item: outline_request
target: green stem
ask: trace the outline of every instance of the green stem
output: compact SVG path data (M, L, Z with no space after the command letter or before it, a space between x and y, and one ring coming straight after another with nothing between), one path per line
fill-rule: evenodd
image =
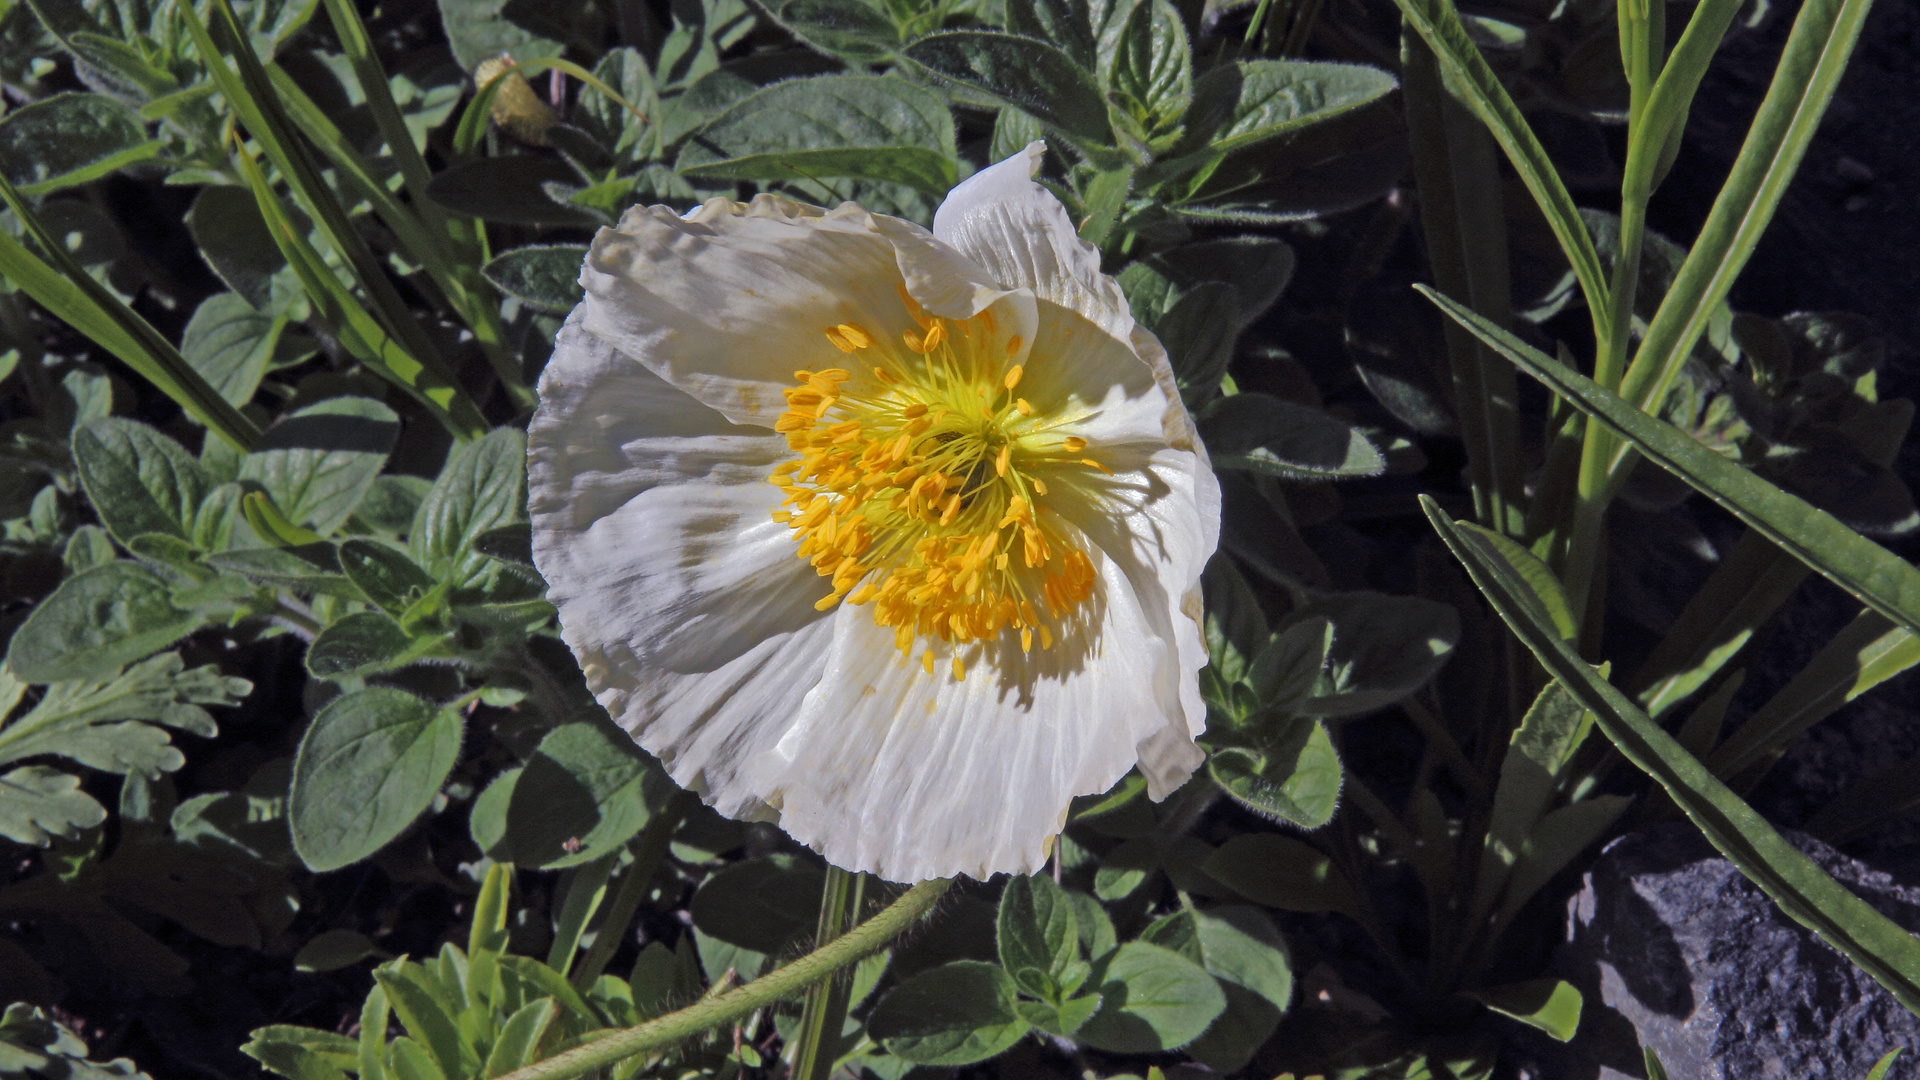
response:
M506 1074L501 1080L570 1080L624 1059L670 1045L731 1022L798 993L881 948L926 914L952 883L943 879L918 883L877 916L812 953L742 986L636 1027L619 1030L554 1057Z
M653 818L634 841L632 846L633 862L622 876L617 890L597 931L594 942L572 979L574 986L585 990L603 973L623 939L641 902L664 860L676 829L698 799L690 793L680 790Z
M807 992L789 1080L826 1080L836 1060L847 1007L849 986L845 974L812 985ZM857 914L864 890L864 876L829 865L824 885L816 941L823 945L843 935Z

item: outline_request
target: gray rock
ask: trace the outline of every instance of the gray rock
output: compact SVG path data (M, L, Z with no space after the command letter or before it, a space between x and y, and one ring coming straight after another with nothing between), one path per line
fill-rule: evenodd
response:
M1557 967L1587 998L1581 1031L1560 1062L1543 1062L1545 1075L1580 1080L1610 1080L1643 1076L1639 1046L1655 1050L1673 1080L1861 1080L1886 1051L1905 1047L1888 1080L1920 1078L1920 1020L1831 946L1788 917L1712 848L1689 822L1673 822L1615 840L1604 849L1569 904L1568 939L1557 959ZM1788 834L1788 839L1863 899L1907 929L1920 927L1920 888L1910 888L1806 835Z

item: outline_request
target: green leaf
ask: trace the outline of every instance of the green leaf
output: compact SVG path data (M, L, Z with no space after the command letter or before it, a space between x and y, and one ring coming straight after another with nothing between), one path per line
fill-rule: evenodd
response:
M1306 715L1347 717L1395 703L1425 684L1450 658L1460 634L1458 614L1447 605L1415 597L1396 597L1367 591L1323 596L1297 608L1293 618L1325 617L1334 625L1334 641L1328 655L1327 673L1314 695L1299 707Z
M1180 122L1193 98L1192 58L1184 24L1179 10L1165 0L1146 0L1135 6L1123 29L1108 80L1110 87L1130 102L1136 118L1150 134L1157 135Z
M360 932L348 929L335 929L325 931L311 939L294 955L294 970L310 973L332 971L347 967L375 954L376 948L370 939Z
M566 202L572 192L587 186L580 174L563 159L545 156L513 155L476 160L455 165L435 173L427 191L430 199L445 210L491 222L516 225L594 227L601 222L594 214Z
M531 1062L547 1029L557 1014L557 1006L553 998L543 997L522 1006L511 1015L502 1026L490 1052L482 1076L489 1078L502 1076Z
M1201 867L1205 873L1243 896L1273 908L1292 911L1353 913L1359 910L1357 897L1343 874L1321 852L1298 840L1269 833L1251 833L1234 836L1208 857Z
M390 1071L395 1080L447 1080L446 1074L441 1071L428 1051L412 1038L402 1036L393 1040L390 1046Z
M482 274L505 294L514 297L535 310L553 314L566 314L584 298L584 292L577 282L588 249L582 245L561 244L525 246L497 255L482 267Z
M1476 899L1483 913L1495 900L1496 893L1526 849L1531 835L1550 805L1566 766L1591 730L1592 716L1557 682L1541 690L1513 734L1500 771L1486 837L1487 855L1482 858ZM1476 529L1474 536L1485 546L1491 546L1491 533Z
M328 704L314 718L303 737L295 761L288 811L296 850L308 868L321 872L340 868L372 855L400 834L430 805L458 758L463 731L460 715L397 689L376 687L347 693Z
M1596 676L1549 625L1534 620L1519 596L1527 587L1501 565L1485 557L1480 548L1450 522L1436 504L1423 499L1428 518L1511 629L1557 680L1596 717L1596 723L1630 761L1657 780L1717 848L1791 917L1809 927L1875 978L1909 1009L1920 1013L1920 941L1863 902L1791 845L1617 689Z
M463 1007L456 988L448 988L426 968L410 960L400 959L377 967L373 974L410 1036L419 1042L441 1074L450 1078L471 1076L479 1069L477 1050L460 1030L456 1020ZM395 1041L395 1066L400 1066L398 1040Z
M342 679L378 672L402 665L432 642L419 642L389 615L374 611L361 611L345 615L324 628L309 645L305 661L308 672L318 679Z
M214 185L202 189L185 219L204 260L228 287L259 311L272 311L289 299L297 286L288 280L288 262L274 239L253 195L240 186ZM312 228L303 218L295 224L304 233Z
M318 593L356 600L360 596L341 572L334 545L323 542L305 546L248 548L208 555L204 561L213 568L242 576L250 580L304 594Z
M1147 1053L1181 1047L1199 1036L1226 1007L1225 997L1216 980L1197 964L1166 948L1138 941L1126 944L1097 966L1093 981L1099 988L1103 1006L1076 1033L1077 1041L1114 1053Z
M1572 640L1578 633L1567 597L1557 578L1549 567L1531 552L1506 537L1474 525L1475 532L1496 555L1504 561L1513 573L1528 584L1531 598L1541 616L1553 624L1565 639Z
M0 835L16 842L45 848L56 837L70 838L104 823L107 815L103 807L80 788L79 778L44 765L21 767L0 775Z
M308 1046L295 1043L264 1041L257 1037L240 1049L259 1060L266 1069L292 1080L346 1080L346 1073L326 1055Z
M497 526L523 520L526 495L525 436L515 428L500 428L455 450L434 485L421 502L409 533L409 548L414 560L438 578L461 589L487 570L488 558L472 550L473 541L482 533Z
M87 93L61 93L14 110L0 121L0 168L4 168L7 180L24 194L32 197L96 179L127 165L156 156L163 144L148 139L145 124L131 108L106 95Z
M998 910L996 941L1001 964L1009 972L1017 973L1023 968L1032 968L1057 979L1079 958L1078 934L1074 910L1061 889L1046 875L1017 875L1009 878L1002 894Z
M868 1032L893 1055L916 1064L957 1066L985 1060L1007 1049L1030 1029L1016 1010L1016 987L1006 972L996 965L962 960L919 973L897 987L875 1007L867 1022Z
M656 762L639 751L625 734L603 717L565 723L547 733L513 786L507 821L507 845L523 866L546 869L572 866L594 860L621 846L644 826L669 795L672 785Z
M1539 979L1474 992L1470 995L1495 1011L1538 1029L1561 1043L1569 1042L1577 1032L1584 1000L1578 990L1562 980Z
M72 452L81 483L102 524L124 544L143 534L154 533L186 540L198 509L212 486L201 464L174 440L143 423L105 416L76 425L72 439Z
M563 43L538 34L515 21L516 12L509 12L510 0L438 0L439 13L456 61L465 72L471 73L480 62L506 53L519 62L559 55L564 47Z
M1799 166L1841 78L1871 6L1869 0L1819 0L1801 5L1770 86L1731 170L1656 315L1651 320L1621 385L1621 397L1641 404L1661 401L1743 270ZM1703 5L1695 21L1703 24L1696 41L1691 24L1680 46L1685 53L1656 84L1649 120L1678 126L1691 98L1693 87L1717 37L1707 19L1725 20L1734 5Z
M1232 734L1209 738L1213 743L1231 740L1239 745L1219 746L1208 755L1209 776L1237 801L1257 811L1311 830L1328 823L1337 809L1343 778L1342 765L1323 721L1260 712Z
M285 322L258 311L249 300L232 292L214 294L200 304L182 335L181 354L231 405L242 406L251 400L278 349Z
M825 75L782 82L760 89L704 124L682 148L676 168L688 177L764 181L792 181L813 177L848 177L905 184L939 198L958 180L952 116L943 97L895 76Z
M1292 60L1237 61L1214 69L1195 84L1193 106L1187 115L1191 132L1188 145L1204 142L1212 153L1228 153L1256 148L1262 144L1295 136L1306 128L1333 120L1385 98L1397 85L1390 73L1360 65Z
M778 953L814 933L825 876L819 865L785 854L742 861L713 873L701 885L689 907L696 926L709 935L736 946L769 955Z
M1380 475L1386 468L1386 459L1360 431L1318 409L1258 393L1244 392L1215 401L1200 418L1199 426L1216 468L1239 468L1295 480L1319 480Z
M1233 356L1240 326L1238 293L1232 285L1216 282L1203 282L1182 294L1161 317L1149 325L1168 352L1172 367L1183 393L1197 401L1213 395Z
M386 406L370 399L347 397L326 400L284 416L263 434L257 449L241 460L240 479L259 483L291 522L309 527L323 536L338 530L368 493L399 436L398 417Z
M35 683L87 678L107 672L171 645L201 625L201 615L177 607L171 600L172 584L137 562L117 561L70 577L32 611L10 642L7 663L17 677Z
M1722 505L1766 537L1895 623L1920 633L1920 570L1838 522L1830 515L1767 482L1665 422L1653 418L1444 296L1423 289L1444 311L1572 405L1629 442L1641 454Z
M1863 611L1812 658L1787 684L1755 712L1708 759L1708 767L1722 779L1751 781L1743 774L1776 761L1791 742L1840 706L1920 662L1920 638L1874 611Z
M1127 272L1133 272L1136 266L1162 277L1172 290L1185 291L1202 282L1222 282L1235 287L1241 330L1246 329L1275 303L1293 277L1297 259L1292 248L1280 240L1265 236L1244 235L1196 242L1158 253L1146 262L1131 265L1122 273L1123 283ZM1157 310L1150 318L1158 319Z
M1219 1072L1236 1072L1246 1066L1261 1046L1272 1036L1291 999L1293 977L1284 942L1264 911L1246 906L1227 906L1193 912L1195 944L1204 968L1218 980L1226 998L1226 1009L1200 1037L1186 1047L1186 1053Z
M147 722L156 722L204 737L217 736L218 728L203 705L234 705L251 687L245 680L223 677L213 666L185 670L179 655L169 653L95 679L79 679L52 683L34 708L0 729L0 764L41 755L58 755L102 771L153 776L180 768L185 759L169 742L165 732ZM16 701L22 684L0 672L0 689L10 690Z
M1095 147L1112 145L1113 139L1105 102L1093 75L1052 45L1021 36L995 32L962 30L933 34L917 40L902 51L906 57L944 79L1018 109L1067 135Z
M776 20L801 40L825 52L858 64L882 61L890 57L900 44L900 32L885 12L862 0L787 0L769 7Z
M1245 677L1255 659L1268 644L1271 636L1265 615L1246 580L1224 554L1216 554L1207 563L1202 576L1205 615L1203 634L1213 671L1229 683L1238 682Z
M1866 1080L1884 1080L1889 1073L1894 1062L1901 1052L1902 1048L1895 1048L1880 1058L1867 1075Z
M369 599L386 612L397 617L421 599L435 584L434 579L399 550L378 542L356 538L345 541L338 550L338 557L343 574Z

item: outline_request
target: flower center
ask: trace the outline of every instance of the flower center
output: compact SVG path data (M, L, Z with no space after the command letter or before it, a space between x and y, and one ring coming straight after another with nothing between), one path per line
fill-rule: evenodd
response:
M852 359L850 368L795 372L798 386L785 392L789 408L775 424L799 456L777 466L769 479L787 495L772 517L791 526L803 557L833 582L833 593L815 605L824 612L841 602L872 605L877 624L894 628L896 646L908 656L919 638L966 643L1018 630L1023 650L1052 647L1055 628L1091 595L1095 576L1091 561L1044 507L1050 487L1077 486L1105 467L1085 454L1086 440L1060 432L1065 418L1043 415L1017 393L1023 374L1018 335L1000 336L990 310L960 322L930 316L901 289L901 296L922 333L905 332L901 343L883 342L851 322L825 329L825 335ZM955 678L965 678L959 656L951 661ZM928 650L921 661L931 674L934 656Z

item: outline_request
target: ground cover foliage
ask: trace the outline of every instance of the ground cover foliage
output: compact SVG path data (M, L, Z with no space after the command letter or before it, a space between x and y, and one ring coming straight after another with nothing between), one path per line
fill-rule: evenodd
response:
M1868 10L1864 0L1759 3L1095 0L307 0L0 0L0 411L0 576L9 644L0 679L0 1025L0 1075L433 1078L585 1075L536 1063L662 1016L666 1037L594 1067L615 1076L1155 1076L1494 1077L1579 1027L1581 994L1542 972L1572 880L1605 838L1682 813L1779 904L1920 1011L1920 945L1802 857L1746 799L1824 718L1920 661L1920 573L1898 555L1920 522L1897 461L1914 406L1884 391L1886 346L1871 320L1848 312L1748 313L1727 302L1815 132ZM1074 806L1051 875L957 884L944 896L833 872L771 828L725 821L679 790L588 697L529 559L523 426L591 233L630 205L774 191L827 206L845 199L924 223L952 184L1040 137L1051 148L1044 176L1168 350L1225 492L1221 550L1206 572L1208 763L1188 787L1152 805L1138 776ZM1764 92L1729 173L1681 154L1696 90L1730 51ZM1844 841L1920 804L1920 758L1871 774L1792 824ZM1858 599L1795 673L1763 670L1768 633L1818 576ZM1701 203L1688 244L1648 229L1649 207L1670 172ZM848 933L825 982L786 966L891 905L887 935Z

